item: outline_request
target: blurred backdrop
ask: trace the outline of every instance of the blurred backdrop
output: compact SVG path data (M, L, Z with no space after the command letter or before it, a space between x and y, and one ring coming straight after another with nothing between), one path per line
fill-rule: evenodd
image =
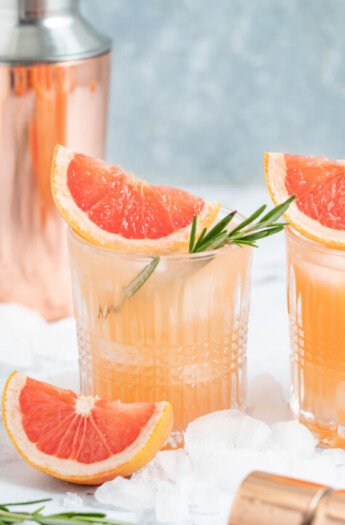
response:
M114 39L112 80L107 147L107 160L154 182L182 185L198 183L236 184L245 183L263 184L262 156L264 150L345 158L345 148L342 133L345 120L345 0L335 0L177 0L82 0L82 11L94 25Z

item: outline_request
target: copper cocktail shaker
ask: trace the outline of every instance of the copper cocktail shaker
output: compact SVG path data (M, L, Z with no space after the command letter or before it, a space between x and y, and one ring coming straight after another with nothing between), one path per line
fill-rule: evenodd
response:
M345 525L345 490L335 490L326 486L290 478L262 472L252 472L243 482L237 492L231 510L228 525Z
M72 313L72 307L65 227L53 203L50 187L50 173L52 154L56 143L101 158L104 153L110 62L110 40L93 30L80 15L77 0L0 0L0 302L16 301L37 310L50 321Z

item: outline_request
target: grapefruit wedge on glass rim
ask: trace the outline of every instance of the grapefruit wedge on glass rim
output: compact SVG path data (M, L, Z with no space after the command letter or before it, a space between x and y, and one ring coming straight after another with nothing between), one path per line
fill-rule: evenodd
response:
M66 390L28 377L18 372L13 372L8 379L3 392L2 411L6 430L13 444L22 457L35 468L60 479L79 484L99 484L112 479L117 476L128 476L151 460L161 448L167 439L171 430L173 421L172 408L168 402L142 403L133 403L127 404L116 401L110 401L97 397L78 395L70 390Z
M335 248L345 250L345 160L331 160L324 157L311 157L278 153L264 153L264 167L267 187L273 201L276 205L282 202L292 195L296 195L296 199L292 203L284 215L285 219L299 232L309 238Z
M52 194L58 209L71 228L93 244L121 251L149 254L159 254L186 249L189 243L191 227L194 216L198 215L197 228L198 236L204 227L208 228L214 221L220 208L220 203L206 201L183 190L166 186L154 186L143 180L126 173L119 166L113 166L102 161L82 154L77 153L57 144L53 157L51 175Z

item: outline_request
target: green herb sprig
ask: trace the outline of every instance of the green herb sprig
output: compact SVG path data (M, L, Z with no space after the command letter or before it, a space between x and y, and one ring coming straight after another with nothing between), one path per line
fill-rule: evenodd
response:
M208 231L204 227L198 239L196 239L197 223L197 215L194 216L192 224L189 245L189 253L196 253L219 249L228 244L257 247L256 241L277 233L281 231L288 223L284 222L278 223L277 221L285 212L295 198L294 194L284 202L278 205L262 216L267 206L263 205L259 208L246 219L229 231L227 228L237 213L237 211L232 211ZM160 260L160 257L153 257L151 261L134 277L122 291L120 299L117 305L112 304L109 306L99 308L98 314L98 318L107 318L110 313L116 313L120 312L125 301L131 297L144 285L156 268ZM256 221L261 216L260 220Z
M15 503L8 503L0 504L0 525L4 525L26 521L30 521L35 522L41 525L79 525L83 524L104 525L132 525L122 521L108 519L104 513L80 512L65 512L56 514L44 515L42 512L46 506L42 506L33 512L12 512L8 507L36 504L52 501L50 497L45 499Z
M256 241L279 232L289 223L284 222L280 223L276 222L288 208L295 198L294 194L284 202L278 205L255 222L265 210L267 206L263 205L246 219L229 231L227 227L231 222L237 212L233 211L216 224L213 228L208 231L205 227L196 241L197 217L195 214L193 221L191 231L189 246L189 253L195 253L218 249L228 244L234 244L240 246L248 245L253 247L257 247Z
M119 303L116 305L112 305L104 308L100 307L98 313L98 318L106 318L110 312L118 312L122 309L123 303L138 291L144 284L146 282L157 266L160 260L159 256L152 258L152 261L145 266L123 289L121 295Z

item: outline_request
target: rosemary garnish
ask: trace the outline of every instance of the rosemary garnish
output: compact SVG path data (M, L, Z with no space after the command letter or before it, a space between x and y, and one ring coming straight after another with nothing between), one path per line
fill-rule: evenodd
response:
M280 223L276 222L288 208L291 203L295 198L295 194L283 202L275 207L255 222L263 213L267 206L263 205L259 208L246 219L229 231L227 227L235 216L238 211L233 211L226 216L208 231L204 227L198 239L196 239L197 223L197 215L194 216L192 224L189 245L189 253L196 253L213 250L221 248L227 244L234 244L240 246L247 246L257 247L256 241L279 232L289 223L284 222ZM118 304L99 308L98 318L106 318L110 312L116 313L120 311L125 300L133 296L145 283L154 271L159 262L160 257L153 257L151 262L144 267L122 291L120 300Z
M133 296L144 284L153 272L159 263L160 257L156 257L152 258L152 261L145 266L129 283L128 285L124 287L122 291L120 300L117 305L111 305L104 309L101 307L99 308L98 317L107 317L108 314L112 312L119 312L121 309L125 300Z
M289 223L284 222L280 224L276 222L288 208L291 202L295 199L295 194L288 199L274 208L263 216L256 223L255 220L266 210L266 205L260 206L256 211L230 231L226 229L236 214L236 211L231 212L207 232L205 227L195 243L197 224L197 216L194 216L191 232L189 247L189 253L195 253L218 249L228 244L234 244L240 246L247 245L257 247L256 241L279 232Z
M10 503L0 504L0 525L7 524L17 523L25 521L31 521L43 525L78 525L86 523L96 525L130 525L129 523L121 521L108 519L104 513L82 512L66 512L55 514L45 515L41 514L45 507L44 505L31 513L25 512L13 512L7 508L9 507L36 504L51 501L51 497L46 499L16 503Z

